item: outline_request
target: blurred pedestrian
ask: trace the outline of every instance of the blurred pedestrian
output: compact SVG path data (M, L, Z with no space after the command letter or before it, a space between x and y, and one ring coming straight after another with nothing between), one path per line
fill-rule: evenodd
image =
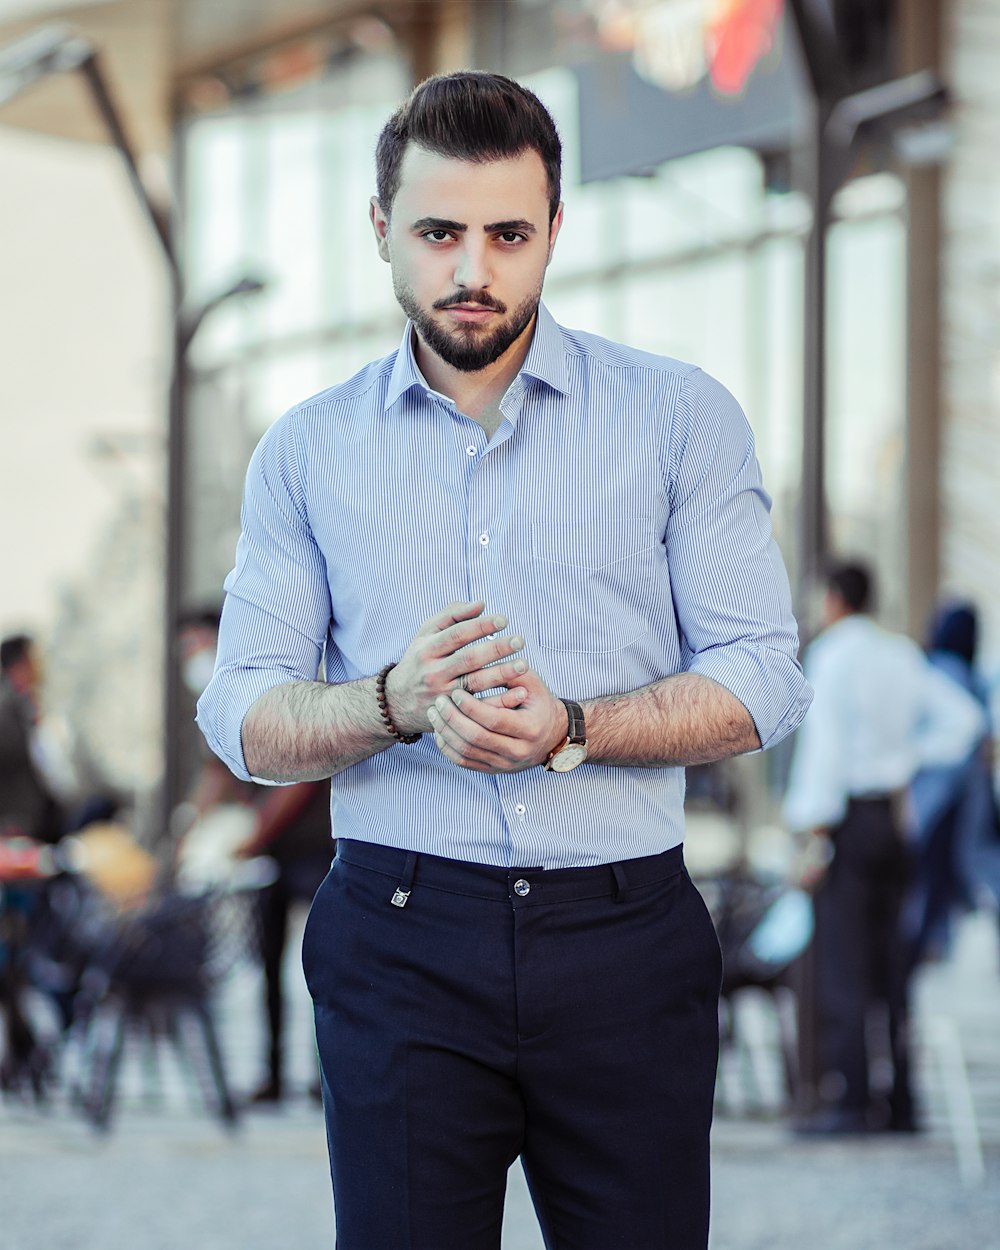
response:
M826 848L827 869L815 886L815 955L822 1107L797 1125L803 1133L852 1133L883 1126L906 1132L916 1127L907 1026L907 963L899 916L910 862L901 815L904 792L922 765L949 765L965 759L983 729L983 713L975 699L929 663L920 648L909 639L879 627L869 614L873 598L872 574L862 563L839 563L829 571L823 605L823 630L806 652L805 671L815 693L813 707L796 739L784 811L786 824ZM873 1021L884 1019L894 1075L886 1111L877 1105L871 1079L868 1038Z
M288 781L332 776L338 855L310 911L302 953L316 1012L339 1242L342 1249L496 1250L509 1165L521 1154L548 1244L591 1250L707 1245L709 1137L718 1049L719 948L706 908L682 866L684 766L772 745L793 729L808 705L787 586L746 421L730 393L697 369L558 326L539 299L561 222L560 143L551 117L535 95L501 75L462 72L425 81L384 127L379 142L372 228L408 321L399 351L291 411L266 434L249 468L237 565L228 578L217 671L199 706L199 724L236 773Z
M264 1001L266 1028L266 1073L250 1100L258 1104L280 1102L287 1093L285 1039L286 1021L285 958L295 904L310 904L330 867L335 845L331 839L330 790L329 781L308 781L269 790L255 808L256 824L249 838L235 850L237 855L246 858L264 855L272 859L278 868L275 880L261 891L258 910L259 947L264 973ZM320 1097L318 1072L315 1068L315 1047L311 1047L313 1071L309 1092L315 1099Z
M0 640L0 836L23 836L48 843L57 842L64 832L65 818L48 782L39 757L37 734L40 719L41 665L36 641L28 634L15 634Z
M917 863L914 881L905 910L905 926L913 966L928 957L945 957L950 947L952 913L957 909L970 910L976 906L981 888L989 889L996 902L1000 887L1000 838L997 827L997 809L993 789L992 736L987 714L982 733L967 756L951 764L923 767L912 782L911 797ZM987 690L977 671L978 613L970 602L949 602L940 606L931 620L928 639L928 661L972 696L987 710Z
M181 836L178 854L182 874L190 878L200 867L211 874L226 873L237 858L267 857L274 862L275 878L260 889L256 902L257 950L264 977L265 1075L249 1097L252 1103L275 1103L286 1095L285 1058L286 997L284 965L293 908L298 903L308 905L329 869L335 846L331 837L330 790L328 781L309 781L286 787L268 787L239 779L200 741L200 765L174 822ZM219 613L211 608L191 612L182 619L179 637L184 685L191 695L198 698L212 677L218 641ZM309 1090L318 1098L318 1073ZM311 1063L315 1066L315 1047L311 1045Z

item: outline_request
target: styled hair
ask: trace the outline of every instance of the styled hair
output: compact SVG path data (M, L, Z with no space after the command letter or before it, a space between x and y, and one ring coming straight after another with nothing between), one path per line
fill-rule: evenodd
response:
M383 127L376 148L376 188L382 210L388 217L399 186L401 166L408 144L415 144L441 156L478 163L513 158L528 150L536 151L544 164L548 182L550 223L554 219L561 197L561 142L552 116L534 93L512 80L496 73L466 71L432 76L419 84Z
M0 642L0 672L6 672L15 665L27 657L33 645L33 638L26 634L18 634L3 638Z
M873 578L870 569L860 562L843 562L831 565L826 576L826 586L839 596L851 612L856 613L866 612L872 604L873 596Z

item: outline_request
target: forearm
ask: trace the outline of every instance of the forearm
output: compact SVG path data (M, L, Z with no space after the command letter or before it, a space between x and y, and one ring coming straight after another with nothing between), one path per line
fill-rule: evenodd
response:
M323 780L393 745L396 740L390 735L380 717L373 676L360 680L332 685L319 682L294 682L275 686L257 699L247 713L242 726L242 747L247 768L253 776L284 782Z
M390 747L397 741L382 719L374 677L332 685L307 681L280 683L258 697L243 719L241 729L243 761L252 776L282 782L308 781L325 779ZM519 635L492 637L507 627L506 617L485 615L481 601L453 603L423 624L397 664L386 674L385 689L388 715L400 736L429 732L428 711L437 698L458 688L462 682L499 660L508 658L525 645Z
M761 743L753 720L742 702L717 682L698 674L680 673L630 693L584 703L590 763L654 767L684 766L705 763L761 748Z

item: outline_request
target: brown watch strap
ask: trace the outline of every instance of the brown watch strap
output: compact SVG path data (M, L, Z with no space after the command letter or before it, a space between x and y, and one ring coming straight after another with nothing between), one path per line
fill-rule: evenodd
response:
M571 700L561 699L567 710L569 719L568 728L568 742L583 745L586 741L586 730L583 709L579 703Z

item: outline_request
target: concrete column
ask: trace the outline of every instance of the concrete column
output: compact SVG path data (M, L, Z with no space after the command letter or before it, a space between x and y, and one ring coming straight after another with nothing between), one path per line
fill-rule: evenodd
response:
M415 84L434 74L468 67L471 63L472 49L472 6L452 0L429 0L414 6L412 17L405 27L405 34L410 49L413 80Z
M942 521L940 466L942 387L941 362L941 173L938 166L910 168L905 174L908 199L907 264L907 379L905 487L907 518L904 577L905 593L905 629L920 639L939 589ZM901 75L925 68L940 70L942 57L942 0L899 0L899 68Z
M995 672L1000 658L1000 519L997 485L1000 480L1000 166L1000 76L996 51L1000 37L1000 5L994 0L949 0L944 7L945 30L944 71L956 101L952 111L953 149L942 171L942 358L943 398L940 434L941 542L940 585L943 593L971 597L981 609L982 657L988 670Z

